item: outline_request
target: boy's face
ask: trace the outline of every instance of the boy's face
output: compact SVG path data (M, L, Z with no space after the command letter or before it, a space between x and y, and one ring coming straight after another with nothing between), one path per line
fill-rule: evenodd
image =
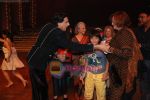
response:
M97 45L99 42L100 41L98 37L94 36L90 38L90 40L93 45Z

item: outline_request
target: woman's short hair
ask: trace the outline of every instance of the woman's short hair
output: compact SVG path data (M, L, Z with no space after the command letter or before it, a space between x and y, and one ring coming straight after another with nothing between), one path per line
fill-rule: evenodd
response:
M116 27L119 27L130 26L131 24L130 18L128 14L124 11L118 11L114 13L111 15L111 21L113 17L114 21L114 24L118 26Z
M85 25L86 28L86 24L84 22L80 21L75 25L74 33L77 34L79 33L78 29L79 31L79 25L81 24Z

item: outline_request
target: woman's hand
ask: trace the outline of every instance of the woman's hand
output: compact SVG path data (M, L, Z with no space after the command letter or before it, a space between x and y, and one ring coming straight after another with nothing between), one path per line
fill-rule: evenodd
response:
M94 48L95 49L100 50L104 52L108 52L110 47L108 44L97 44L99 45L95 45Z

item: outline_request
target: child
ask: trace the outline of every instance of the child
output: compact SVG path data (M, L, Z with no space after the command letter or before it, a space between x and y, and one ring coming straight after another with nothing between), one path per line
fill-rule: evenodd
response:
M67 83L67 79L69 75L69 74L66 70L65 66L69 66L71 61L70 62L71 58L71 54L64 49L60 49L57 51L56 58L52 61L50 63L51 72L52 76L53 90L54 97L53 100L58 100L58 96L64 95L63 96L64 99L62 100L68 100L67 91L68 86Z
M106 100L106 85L105 80L107 80L109 75L108 72L108 66L109 66L108 62L104 53L100 51L95 51L91 53L90 53L86 55L85 54L86 59L85 68L86 72L85 83L85 91L84 95L86 100L91 100L93 97L94 87L96 90L97 100ZM100 43L101 41L101 37L100 39L99 31L98 33L95 29L92 33L93 33L90 37L90 42L94 45L96 45ZM80 78L83 79L83 77Z

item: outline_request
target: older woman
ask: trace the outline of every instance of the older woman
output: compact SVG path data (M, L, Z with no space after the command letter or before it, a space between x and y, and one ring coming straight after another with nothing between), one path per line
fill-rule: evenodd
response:
M78 22L75 27L75 35L72 39L72 41L73 41L80 44L87 44L89 41L89 36L87 35L87 31L86 24L83 22ZM80 84L78 75L80 74L80 68L78 68L76 71L74 71L75 78L74 76L75 80L74 78L75 82L74 80L75 90L75 94L76 100L78 100L81 94L76 92L80 91L79 90L79 86ZM81 53L77 52L79 53L76 52L71 53L73 54L72 57L73 64L74 66L78 66L79 67L80 65L80 58L82 57L83 53L84 52Z
M130 19L127 13L123 11L120 11L113 13L111 17L112 25L115 30L117 30L114 37L111 41L110 46L111 46L109 50L108 58L111 66L111 70L112 68L113 70L114 71L110 72L110 98L108 99L113 100L121 100L121 98L123 94L125 89L127 76L128 70L128 62L131 57L132 57L133 51L134 40L132 35L130 31L129 32ZM114 79L114 75L118 77L118 80L116 80L116 77ZM120 83L117 83L118 82Z

